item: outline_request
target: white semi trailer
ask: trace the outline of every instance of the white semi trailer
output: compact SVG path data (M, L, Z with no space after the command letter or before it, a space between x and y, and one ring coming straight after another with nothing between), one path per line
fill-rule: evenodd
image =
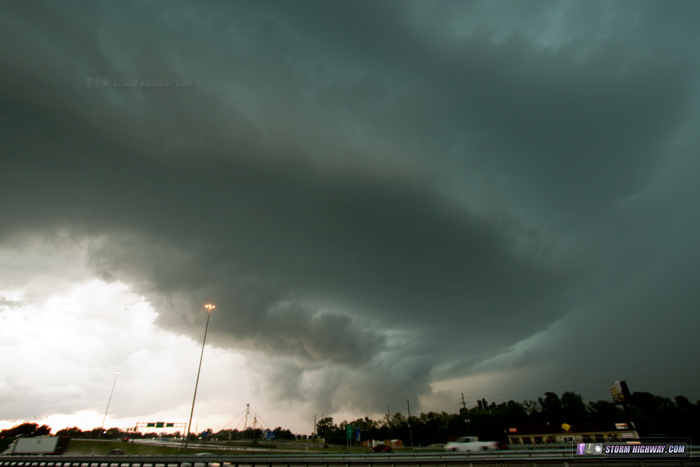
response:
M14 441L5 454L18 455L60 454L66 451L68 443L68 438L61 437L41 436L36 437L20 437Z

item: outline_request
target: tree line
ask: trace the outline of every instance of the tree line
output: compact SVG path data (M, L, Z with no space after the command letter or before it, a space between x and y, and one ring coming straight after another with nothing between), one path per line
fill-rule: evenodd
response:
M476 406L469 408L464 405L458 413L430 412L407 417L401 411L374 421L368 417L336 424L331 416L317 421L316 432L312 437L323 439L327 443L344 445L348 443L347 432L348 425L353 426L353 441L358 428L362 440L373 439L377 440L400 439L405 446L426 446L445 443L448 438L469 435L479 436L481 440L507 441L505 430L510 427L529 425L549 425L557 428L564 423L573 424L584 422L633 422L640 437L668 436L692 438L695 443L700 443L700 400L693 404L685 396L677 396L673 399L644 392L636 392L632 394L625 410L620 406L605 400L585 403L581 395L571 392L565 392L560 396L552 392L546 392L543 397L533 400L518 402L512 400L498 404L482 399L477 401ZM117 428L104 429L96 428L86 432L75 427L59 430L55 435L79 438L109 438L114 439L159 437L156 433L125 432ZM191 435L191 439L200 438L215 441L233 441L262 439L263 429L249 429L243 430L222 430L215 433L211 430ZM0 432L0 437L49 435L51 427L34 423L26 423ZM276 440L306 439L307 435L295 435L290 430L277 427L274 431ZM169 436L179 437L179 432Z
M104 429L99 427L84 431L77 427L60 429L54 435L72 438L89 439L143 439L163 437L178 438L184 436L180 431L165 435L153 432L144 433L132 431L125 431L119 428ZM234 429L228 430L221 430L215 433L210 429L200 432L190 434L190 440L195 440L199 438L214 441L230 441L257 440L263 438L266 434L264 430L257 428L250 428L243 430ZM19 436L27 437L42 436L48 436L52 434L52 429L47 425L40 426L35 423L24 423L14 427L0 431L0 438L13 438ZM286 440L307 439L307 435L295 435L290 430L278 427L273 430L275 440Z
M676 396L674 400L644 392L633 393L624 411L622 406L603 400L585 403L581 395L571 392L565 392L560 396L552 392L546 392L543 397L533 400L518 402L512 400L498 404L481 399L473 408L462 407L458 413L430 412L408 417L399 412L377 420L365 418L335 424L332 417L322 418L317 425L317 435L328 443L347 444L347 426L352 425L353 431L359 428L361 439L373 439L377 440L400 439L405 446L425 446L445 443L448 438L470 435L478 436L480 439L507 442L506 428L529 425L547 425L558 427L564 423L573 424L585 422L633 422L640 437L666 436L689 437L700 442L700 400L693 404L685 396Z

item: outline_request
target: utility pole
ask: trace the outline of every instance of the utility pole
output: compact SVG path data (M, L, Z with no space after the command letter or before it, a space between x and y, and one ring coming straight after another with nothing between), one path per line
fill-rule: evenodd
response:
M466 407L466 403L465 401L463 391L461 394L462 399L462 403L464 410L465 422L468 429L469 425L468 412Z
M408 421L408 423L410 435L410 446L413 450L412 428L411 425L410 417L411 419L410 406L410 402L407 398Z
M391 422L389 406L387 406L387 424L389 432L389 443L390 447L392 445L391 428Z

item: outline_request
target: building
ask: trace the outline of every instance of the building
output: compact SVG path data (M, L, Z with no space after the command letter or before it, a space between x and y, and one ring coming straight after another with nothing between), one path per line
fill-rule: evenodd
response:
M370 439L372 440L366 440L362 442L362 445L370 448L375 447L382 444L387 446L396 447L403 447L403 442L399 439L383 440L385 441Z
M564 443L594 443L620 441L640 438L633 423L595 422L584 422L570 425L565 423L560 426L544 425L536 425L507 428L505 432L511 445L522 445Z

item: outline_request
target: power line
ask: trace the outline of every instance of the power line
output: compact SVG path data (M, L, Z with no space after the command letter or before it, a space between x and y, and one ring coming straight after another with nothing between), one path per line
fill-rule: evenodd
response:
M235 421L238 417L242 416L246 411L247 410L243 410L241 413L225 424L217 431L220 431L224 429L230 424ZM240 425L240 422L239 423Z

